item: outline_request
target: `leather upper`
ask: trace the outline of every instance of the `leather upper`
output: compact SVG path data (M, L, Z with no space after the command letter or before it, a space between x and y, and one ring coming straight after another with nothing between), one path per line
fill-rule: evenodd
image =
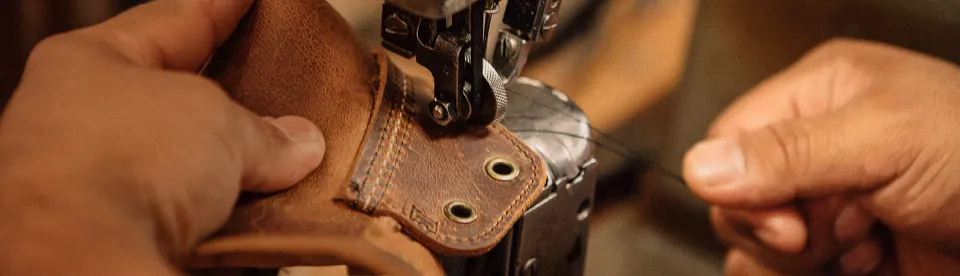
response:
M319 168L290 190L268 195L244 194L224 229L197 249L196 265L206 267L272 267L302 265L348 264L374 273L409 274L442 274L432 254L457 255L478 255L491 249L537 197L546 178L546 169L541 158L502 126L496 124L485 128L455 131L435 127L425 118L413 87L405 75L391 65L384 54L373 55L361 46L346 22L323 0L259 0L233 36L215 55L203 72L223 86L235 100L263 116L299 115L314 121L322 131L327 142L326 154ZM489 161L495 159L511 161L519 173L509 180L495 180L487 171ZM475 217L470 221L451 219L450 210L451 202L467 206Z

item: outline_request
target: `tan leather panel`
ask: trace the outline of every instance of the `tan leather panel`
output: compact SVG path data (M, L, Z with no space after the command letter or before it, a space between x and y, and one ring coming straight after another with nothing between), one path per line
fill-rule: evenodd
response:
M353 184L345 199L358 209L376 215L388 215L400 221L408 232L432 250L449 255L472 255L485 252L494 246L539 194L541 185L546 181L545 167L540 157L527 147L514 135L498 124L483 128L454 131L437 127L430 118L422 114L423 109L416 101L410 79L392 67L382 103L378 103L363 153L353 174ZM508 181L497 180L488 175L485 164L494 157L514 161L519 171L518 177ZM469 205L477 218L468 223L461 223L448 218L446 207L452 202L460 202Z
M330 199L342 187L348 184L352 166L343 164L352 161L360 150L373 105L373 92L378 88L379 70L370 53L357 42L348 26L325 1L305 0L260 0L239 28L233 39L221 48L205 72L226 88L236 100L260 115L269 116L299 115L314 121L322 131L327 142L326 155L318 170L292 189L268 197L244 195L222 234L257 232L280 232L292 234L345 235L362 231L368 216L348 209Z
M239 102L260 115L269 116L300 115L318 124L327 141L326 156L318 169L292 189L271 195L243 195L226 225L215 237L198 247L194 262L199 267L275 267L297 265L349 264L366 271L404 275L440 275L440 269L430 252L402 233L397 223L383 225L376 223L373 217L335 202L334 196L348 186L354 160L361 148L376 95L385 84L386 58L381 56L378 61L356 41L347 24L325 1L307 0L259 0L233 36L217 53L203 72L218 82Z
M372 55L359 44L346 23L324 0L259 0L233 36L218 52L203 72L222 85L239 103L264 116L300 115L315 122L327 140L326 156L318 169L292 189L269 195L243 195L223 230L196 250L196 264L202 267L266 267L343 264L366 271L404 275L408 274L439 275L442 271L428 248L439 253L457 255L478 254L490 249L504 234L536 196L545 177L542 161L501 126L464 134L433 130L420 123L417 102L403 94L414 95L401 73L390 66L384 54ZM493 181L486 176L482 165L491 155L516 160L522 173L514 181ZM477 220L466 225L444 221L443 207L450 199L472 203L479 215ZM357 193L376 195L380 208L358 209ZM366 191L375 178L385 187L379 191ZM354 182L355 170L368 177Z

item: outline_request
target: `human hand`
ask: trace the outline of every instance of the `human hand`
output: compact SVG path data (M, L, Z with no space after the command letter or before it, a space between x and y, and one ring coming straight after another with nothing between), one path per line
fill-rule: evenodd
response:
M43 40L32 52L20 85L0 119L0 245L0 275L122 275L177 274L175 267L187 258L194 244L218 229L225 222L240 191L269 192L287 188L316 168L323 157L324 141L315 124L301 117L261 118L232 101L217 84L196 74L216 46L226 39L254 1L159 0L142 5L101 24Z
M731 106L713 125L708 139L693 147L684 159L684 174L693 192L713 205L710 214L719 237L732 247L726 265L727 273L733 275L818 275L827 274L860 275L866 274L943 275L960 271L960 169L960 108L960 70L957 66L928 56L889 46L860 41L836 40L818 47L795 65L760 85Z

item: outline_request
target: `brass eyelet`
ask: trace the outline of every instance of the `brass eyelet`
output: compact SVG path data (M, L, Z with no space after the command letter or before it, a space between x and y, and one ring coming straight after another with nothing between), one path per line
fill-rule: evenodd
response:
M519 176L520 170L518 166L511 160L506 159L502 158L491 158L486 162L485 167L487 174L492 178L496 180L503 181L510 181L514 179Z
M474 221L478 218L477 211L470 205L466 203L458 201L454 201L447 204L444 209L447 217L450 220L458 223L465 224L470 223Z

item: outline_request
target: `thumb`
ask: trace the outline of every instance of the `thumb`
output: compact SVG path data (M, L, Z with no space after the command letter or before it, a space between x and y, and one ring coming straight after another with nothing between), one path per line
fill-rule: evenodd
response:
M245 162L242 183L242 189L246 191L261 192L272 192L288 188L305 177L318 167L322 160L325 150L325 141L320 131L315 124L304 118L296 116L287 116L279 118L272 118L266 117L261 120L257 118L253 120L255 127L244 146L246 154L242 157Z
M720 137L699 143L688 152L684 160L684 175L694 193L707 201L720 206L753 208L774 206L800 198L821 196L836 193L871 189L892 179L908 166L915 155L912 149L914 140L903 136L910 131L895 131L903 126L903 119L887 112L872 112L863 105L853 106L817 117L782 121L757 130L742 133L734 137Z

